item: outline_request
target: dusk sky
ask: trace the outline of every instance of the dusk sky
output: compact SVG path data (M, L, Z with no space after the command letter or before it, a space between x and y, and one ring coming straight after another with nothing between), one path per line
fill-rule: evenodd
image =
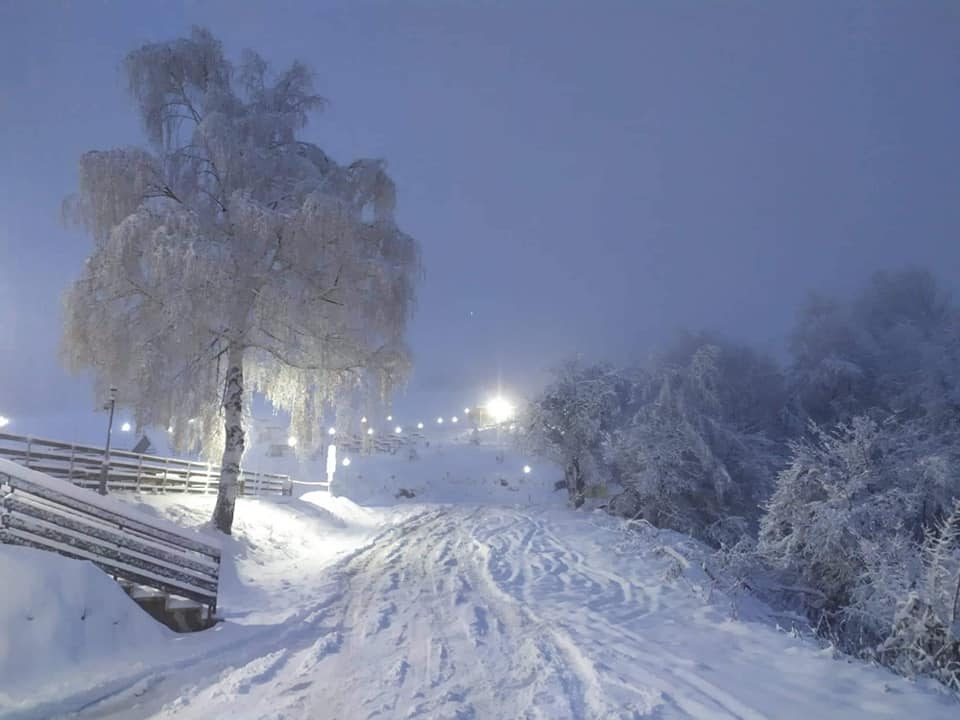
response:
M399 188L399 223L421 243L425 273L410 337L416 365L405 403L428 391L476 397L498 380L522 394L535 390L549 368L575 354L622 363L638 361L680 329L714 328L777 353L807 291L843 293L859 286L875 269L914 265L930 267L950 289L960 290L960 5L956 2L481 2L89 2L0 0L0 415L29 420L10 430L44 434L43 417L70 414L94 418L89 378L69 376L58 361L62 294L92 247L89 237L60 223L60 201L76 188L78 160L83 151L144 143L143 134L119 72L124 53L144 43L185 35L193 24L206 26L221 39L232 59L249 46L280 68L297 58L315 69L317 90L331 101L305 133L342 163L360 157L384 157Z

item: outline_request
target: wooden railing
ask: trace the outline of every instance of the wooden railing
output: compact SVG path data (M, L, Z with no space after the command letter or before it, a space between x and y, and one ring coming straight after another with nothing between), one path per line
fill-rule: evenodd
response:
M90 561L117 579L188 599L207 606L209 618L216 612L221 549L172 523L146 515L115 499L99 495L0 458L0 542L27 546L54 552L72 558Z
M134 453L120 450L111 450L107 478L107 490L143 492L178 493L216 493L219 481L220 468L206 463ZM105 457L105 449L44 439L0 433L0 457L85 488L98 488L102 469ZM240 480L240 494L246 496L291 494L292 486L290 476L242 470Z

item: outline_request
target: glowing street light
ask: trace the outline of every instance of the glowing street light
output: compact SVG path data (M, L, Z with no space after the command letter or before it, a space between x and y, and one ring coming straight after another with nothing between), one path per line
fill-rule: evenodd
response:
M0 428L6 427L10 422L9 418L8 418L4 416L0 416Z
M172 434L174 430L173 426L171 424L169 427L168 425L167 432L170 434Z
M388 415L386 419L388 421L386 422L391 422L393 420L393 416L392 415Z
M130 432L132 428L131 429L131 424L128 422L124 422L121 426L121 428L120 428L122 432Z
M293 436L289 436L287 441L287 445L292 448L296 446L297 444L297 438Z
M443 417L438 417L437 420L437 424L443 424L444 422L444 421Z
M363 416L360 421L362 425L363 424L365 424L369 421L368 420L366 416Z
M351 463L351 459L348 457L344 457L342 461L342 465L345 467L349 467Z
M418 422L417 424L417 428L421 431L424 427L424 423L422 422Z
M501 424L507 422L514 416L515 410L514 406L505 398L499 395L490 399L486 404L486 408L492 420L497 424Z
M394 433L397 434L401 434L402 432L402 427L400 426L396 426L394 429Z
M330 427L328 430L328 435L333 436L336 434L336 430L334 427Z
M367 433L367 435L371 435L371 437L374 433L374 429L372 428L368 428Z
M465 407L463 412L464 412L465 415L469 415L470 413L470 409L469 407Z
M458 417L456 416L454 416L451 418L451 422L455 424L458 423Z
M525 474L529 474L533 471L532 470L531 466L527 465L523 465L523 473Z

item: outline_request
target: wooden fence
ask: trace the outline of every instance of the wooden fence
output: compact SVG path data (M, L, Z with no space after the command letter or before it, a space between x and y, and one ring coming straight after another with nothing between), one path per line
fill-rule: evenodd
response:
M140 454L119 450L111 450L108 472L107 490L169 493L215 493L218 487L220 468L206 463ZM44 439L0 433L0 457L57 478L61 478L81 487L97 488L100 482L101 470L105 457L105 449ZM253 472L242 470L240 480L240 491L243 496L274 495L289 495L292 491L291 479L287 475Z
M150 517L112 498L106 498L4 460L0 460L0 542L27 546L54 552L72 558L90 561L117 579L151 588L205 605L210 617L216 612L220 561L219 548L198 538L197 534L184 530L169 522Z

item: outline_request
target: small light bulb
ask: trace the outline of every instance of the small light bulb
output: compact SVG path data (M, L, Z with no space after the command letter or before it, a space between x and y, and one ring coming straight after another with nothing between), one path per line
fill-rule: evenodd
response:
M396 434L401 434L402 432L402 427L400 426L398 426L394 428L395 435Z
M424 423L422 422L418 422L417 427L418 429L422 430L424 427Z
M345 468L346 467L350 466L351 462L350 457L346 457L342 459L342 464Z
M368 421L366 416L363 416L361 419L361 423L365 425Z
M131 426L129 422L124 422L121 427L121 431L124 432L130 432L131 430Z
M287 443L289 447L295 447L297 444L297 439L298 438L292 436L288 437Z
M465 415L469 415L470 411L470 408L468 407L466 408L464 408L464 413Z
M454 423L458 423L458 418L457 416L453 416L451 419L451 422Z
M173 426L168 426L167 431L167 432L172 434L174 430Z
M328 429L328 435L332 436L336 434L336 429L333 427L332 427Z
M389 423L390 422L393 420L393 416L392 415L388 415L386 419Z
M526 474L530 474L532 470L531 466L527 465L524 465L523 469L523 473Z
M369 428L367 431L368 436L369 435L373 435L374 434L374 430L373 428Z
M442 417L438 417L437 419L437 423L439 424L443 424L444 420Z

